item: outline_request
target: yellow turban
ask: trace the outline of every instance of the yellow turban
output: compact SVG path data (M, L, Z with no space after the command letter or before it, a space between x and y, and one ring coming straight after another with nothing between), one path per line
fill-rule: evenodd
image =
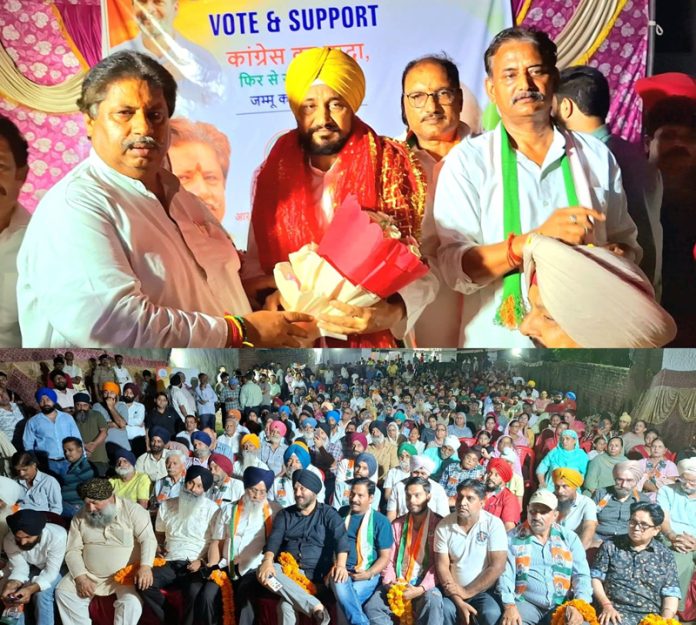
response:
M354 58L339 49L325 47L309 49L301 53L293 59L288 68L286 76L286 90L291 108L295 116L311 85L318 80L337 92L348 104L354 113L358 110L364 98L365 92L365 78L362 70Z
M260 439L258 435L249 433L245 435L241 440L241 446L245 445L246 443L250 443L254 445L258 450L260 447Z
M571 486L578 488L583 484L584 479L581 473L573 469L563 467L555 469L552 473L552 478L554 481L563 479Z

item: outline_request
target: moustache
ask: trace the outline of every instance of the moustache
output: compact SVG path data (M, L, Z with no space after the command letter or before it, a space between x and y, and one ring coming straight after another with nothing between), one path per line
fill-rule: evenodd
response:
M143 136L136 138L128 139L124 140L122 144L122 148L124 152L130 149L136 148L150 148L161 149L163 145L151 136Z
M512 102L514 104L521 99L530 98L536 101L543 101L544 97L539 91L525 91L514 94Z
M434 121L438 121L444 119L445 115L438 113L431 113L426 115L425 115L421 118L421 122Z
M322 130L326 130L334 132L339 132L340 128L336 124L332 123L327 123L329 124L324 124L316 126L310 127L307 134L312 135Z

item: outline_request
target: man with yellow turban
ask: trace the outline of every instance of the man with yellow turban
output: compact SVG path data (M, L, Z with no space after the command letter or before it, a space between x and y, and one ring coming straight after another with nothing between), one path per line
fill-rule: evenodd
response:
M421 170L405 144L379 136L356 115L365 95L365 76L356 61L340 50L326 47L306 50L294 58L287 71L286 88L289 102L298 127L280 137L257 173L249 237L249 248L243 272L245 278L253 281L246 286L252 297L275 285L272 275L275 264L287 260L289 255L310 242L320 242L337 209L349 195L355 196L363 209L384 213L392 219L403 236L418 237L425 200L425 185ZM436 281L430 274L403 288L398 294L369 308L335 304L346 316L319 318L319 326L326 330L349 335L348 347L387 347L395 345L394 336L400 337L412 327L423 308L435 297ZM266 302L267 307L278 306L275 296Z
M592 544L598 523L597 519L596 504L588 497L578 492L584 481L583 475L578 471L570 468L560 467L551 472L554 485L554 492L558 501L558 524L578 534L584 549L588 549Z
M93 404L92 408L103 416L108 428L105 443L106 450L110 462L114 462L114 453L120 449L131 450L130 442L128 436L126 427L128 422L128 409L126 404L119 400L120 390L119 385L112 381L105 381L100 388L102 400Z

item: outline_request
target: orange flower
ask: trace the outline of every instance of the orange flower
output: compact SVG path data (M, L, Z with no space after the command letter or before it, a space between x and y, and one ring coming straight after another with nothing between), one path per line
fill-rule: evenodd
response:
M137 570L140 566L140 563L129 564L119 570L112 576L115 582L122 585L134 585L135 581L135 575ZM160 567L166 564L166 560L163 558L156 557L153 563L153 567Z
M653 613L646 615L640 622L639 625L679 625L679 621L675 619L668 619L664 618L660 615Z
M220 587L222 598L223 625L236 625L235 612L235 606L231 581L226 573L221 570L214 570L208 578Z
M403 600L403 593L407 586L406 582L398 581L392 585L387 594L388 604L393 614L399 618L401 625L413 625L414 620L411 600Z
M292 554L283 551L278 557L278 561L281 566L282 572L288 577L294 581L299 585L307 592L312 595L316 594L317 590L316 586L300 571L299 566Z
M574 600L563 603L554 611L551 622L551 625L565 625L566 620L565 611L566 607L573 607L581 613L584 621L591 625L599 625L596 613L593 607L584 601L579 599L574 599Z

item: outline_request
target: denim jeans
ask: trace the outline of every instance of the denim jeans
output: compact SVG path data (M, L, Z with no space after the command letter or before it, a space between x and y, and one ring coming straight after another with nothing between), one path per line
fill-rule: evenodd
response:
M349 625L369 625L370 621L363 611L362 606L374 593L381 579L380 575L377 575L370 580L354 581L350 578L345 582L338 583L331 580L330 585L336 597L339 606Z
M54 625L54 590L62 578L59 574L51 586L45 590L33 594L32 600L36 625ZM25 615L23 612L20 617L17 625L25 625ZM31 568L31 576L36 575L41 571L33 566Z
M494 596L484 591L469 598L466 602L474 608L477 612L475 619L479 625L496 625L501 616L501 609ZM444 625L456 625L459 619L459 617L456 606L448 597L444 597L443 600Z

